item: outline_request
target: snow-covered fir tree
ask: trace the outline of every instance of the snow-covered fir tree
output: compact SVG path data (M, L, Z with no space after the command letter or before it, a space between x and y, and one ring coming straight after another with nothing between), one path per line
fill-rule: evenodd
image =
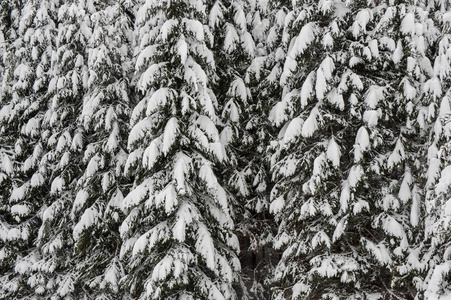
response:
M213 48L218 76L214 90L218 97L218 102L222 110L220 139L230 156L222 176L234 198L232 206L236 223L236 229L241 245L240 257L243 269L243 278L245 285L241 298L264 299L269 297L268 275L272 274L270 259L272 236L272 221L269 217L267 188L269 182L266 146L269 140L271 128L267 118L270 106L267 99L263 95L266 89L261 90L260 79L265 77L266 49L266 37L269 26L269 9L266 1L215 1L209 15L209 24L213 29L215 44Z
M450 240L450 231L451 160L451 83L450 79L451 71L451 37L450 33L451 25L451 3L447 1L431 1L426 3L428 7L430 15L440 27L441 34L436 47L436 58L432 65L433 80L429 82L425 89L425 99L429 99L430 108L423 107L423 111L428 113L424 127L428 130L429 147L424 154L426 169L423 173L425 180L425 211L426 215L424 223L424 252L420 260L422 264L424 277L419 276L417 285L420 293L419 297L426 299L445 299L451 297L451 288L449 284L449 277L451 273Z
M95 12L90 15L92 34L87 42L87 67L90 73L86 91L84 95L82 111L78 119L79 126L83 128L83 134L77 138L84 144L83 163L84 171L75 188L76 195L71 214L74 224L73 231L75 258L75 280L85 287L76 294L79 299L84 294L88 297L98 297L95 299L124 299L124 289L119 287L119 282L124 274L124 268L119 259L119 252L122 242L119 235L119 226L122 219L120 205L127 188L127 181L122 174L127 156L126 151L129 123L130 108L128 74L131 68L130 20L126 12L132 9L130 1L104 1L95 3Z
M270 116L276 126L283 125L277 143L273 145L275 153L272 158L274 186L272 193L271 209L276 215L280 224L275 246L284 252L275 274L279 284L276 290L276 299L292 298L297 299L365 299L372 296L376 299L407 298L415 297L416 291L412 278L421 265L414 262L418 254L421 184L422 163L417 154L421 149L422 128L430 113L421 101L424 86L431 82L431 53L438 32L423 6L401 1L395 4L391 1L349 1L345 3L326 1L296 1L286 18L288 52L280 82L284 90L281 101L273 108Z
M47 193L45 201L42 205L42 221L36 243L39 254L38 260L33 266L34 287L36 294L46 297L74 297L81 292L82 288L77 279L75 254L73 250L74 243L73 230L74 221L71 216L71 212L76 196L76 185L83 172L83 159L85 146L84 129L77 121L82 111L83 98L91 82L96 79L94 71L90 72L87 66L87 46L92 33L90 26L90 15L95 9L91 1L67 1L59 7L57 17L58 27L56 45L51 57L50 79L46 96L47 102L47 108L41 126L41 137L45 153L40 160L39 174L47 187Z
M5 175L2 182L9 185L2 187L1 205L2 209L2 238L6 245L2 250L2 260L12 269L2 270L1 295L2 299L29 299L34 293L33 287L34 281L28 280L37 257L35 243L41 221L40 219L41 207L46 200L47 190L42 187L43 179L40 173L39 161L43 153L40 129L46 106L46 97L51 57L55 44L55 4L51 1L25 1L21 3L17 1L8 2L17 8L11 11L7 7L8 1L2 3L5 14L9 14L10 20L5 22L4 32L8 42L3 61L5 65L2 98L9 102L2 105L0 121L2 125L1 140L1 148L6 151L2 155L2 164Z
M20 233L22 229L26 229L20 226L20 220L15 220L11 210L12 206L9 201L13 187L15 170L13 162L15 157L15 136L18 130L19 122L18 117L11 117L11 111L14 106L13 99L15 98L16 103L20 101L17 92L14 98L14 85L16 81L14 74L15 69L20 63L19 59L15 59L15 51L18 44L13 43L18 39L19 17L22 12L22 6L11 1L5 1L0 4L1 12L1 18L2 44L0 45L2 54L1 70L2 72L2 81L0 93L1 108L0 113L0 125L1 123L0 140L1 144L0 151L1 166L0 173L0 251L0 284L1 282L0 295L1 299L6 299L7 297L17 295L21 281L15 278L15 265L17 254L28 248L28 236L22 237ZM20 111L16 114L20 116Z
M218 128L219 121L217 97L213 92L212 87L217 78L215 61L211 49L214 37L208 24L210 6L202 1L158 1L148 0L139 7L135 25L137 46L136 56L137 87L144 96L133 110L128 145L130 153L125 167L126 173L135 175L135 182L131 191L124 199L122 207L127 216L120 228L123 244L120 257L127 262L127 274L122 281L134 298L145 299L238 299L233 285L240 282L240 265L237 255L239 248L237 237L233 233L234 225L231 215L228 194L216 175L221 172L220 168L229 158L220 139Z

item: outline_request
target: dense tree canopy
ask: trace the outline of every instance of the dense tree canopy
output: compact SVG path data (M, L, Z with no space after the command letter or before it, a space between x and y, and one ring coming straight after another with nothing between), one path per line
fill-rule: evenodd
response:
M2 0L0 10L0 299L395 299L446 299L451 297L451 52L451 3L447 0L292 0L161 0Z

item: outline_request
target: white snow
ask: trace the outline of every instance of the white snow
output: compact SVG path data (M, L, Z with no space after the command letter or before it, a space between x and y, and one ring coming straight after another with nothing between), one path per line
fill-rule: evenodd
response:
M16 204L11 207L11 213L22 217L25 216L27 216L29 214L30 210L28 206L24 204Z
M364 171L361 165L353 165L349 173L347 181L349 182L349 186L352 188L356 187L358 182L360 182L364 173Z
M349 182L350 181L346 180L342 183L342 188L340 196L340 210L344 212L346 212L348 208L348 203L350 199L350 194L351 196Z
M218 186L218 182L216 178L216 176L211 168L210 164L208 163L204 163L200 169L199 172L199 178L203 180L207 185L207 187L213 190L216 190Z
M107 286L112 289L113 292L117 293L119 290L119 282L121 278L125 275L119 261L115 258L114 257L113 261L107 269L105 273L104 274L104 279L101 285L101 288L105 288Z
M357 214L361 212L364 208L365 209L369 212L370 210L369 203L366 201L359 199L361 200L359 200L353 204L353 214Z
M75 198L75 200L73 204L72 213L73 214L78 211L81 207L83 207L86 201L89 197L89 193L83 189L80 189L77 194Z
M142 91L146 91L147 89L155 79L155 75L158 74L161 69L163 69L167 62L161 62L163 63L154 64L150 65L146 71L143 74L140 79L140 83L139 81L138 86Z
M361 32L366 32L366 27L368 23L372 20L372 11L369 9L361 9L357 14L355 17L354 22L352 26L352 32L355 38L357 38Z
M312 175L315 176L321 176L323 173L325 165L326 160L326 156L324 152L321 152L315 159L313 165Z
M58 290L58 294L62 297L64 297L74 291L74 284L73 280L69 274L60 284Z
M430 93L435 99L439 98L442 94L442 89L441 82L438 77L432 77L432 78L426 81L423 87L423 91L427 93Z
M371 253L372 253L379 262L385 265L390 265L392 261L389 254L388 250L384 243L382 242L378 244L374 244L374 243L366 239L363 239L363 240L365 244L365 248Z
M146 249L150 252L153 250L154 246L163 241L165 241L170 237L170 233L167 222L165 221L158 224L146 233L142 235L138 238L134 244L132 254L134 257L138 254L142 254Z
M230 114L229 115L230 122L231 121L235 123L239 121L240 116L239 109L235 103L236 102L232 99L230 99L226 104L223 113L223 118L226 113Z
M285 94L281 101L277 103L276 104L271 110L270 112L269 119L274 125L279 126L289 118L289 111L291 110L292 106L292 98L296 98L297 94L298 94L298 90L295 89Z
M441 172L440 178L435 188L436 193L446 195L448 191L449 192L451 185L451 165L447 165Z
M333 37L332 37L331 33L326 33L323 38L322 43L325 48L332 48L334 43Z
M282 142L284 145L296 141L296 137L297 139L301 134L304 122L303 118L297 117L296 117L289 122L284 133Z
M277 214L281 212L285 205L285 201L283 197L279 197L277 198L271 202L270 207L270 212L273 214Z
M327 234L323 231L319 231L313 236L311 244L311 245L314 250L317 246L324 245L329 249L331 244L330 239Z
M333 60L330 56L327 56L321 63L320 68L322 71L326 80L328 80L332 79L332 74L335 69L335 66Z
M174 27L178 26L178 20L176 19L168 19L170 20L166 20L160 29L161 38L163 42L167 42L168 35L172 32Z
M41 186L44 182L44 178L41 173L34 173L32 177L30 183L31 187L36 187Z
M66 146L68 146L71 144L72 140L69 132L66 131L59 137L58 142L56 147L56 151L58 152L62 152Z
M289 156L279 163L278 162L277 169L277 173L284 176L289 176L293 175L296 170L298 160L296 158Z
M76 133L72 141L71 149L74 150L79 150L83 148L83 137L81 133Z
M404 79L406 80L403 80L403 93L406 98L407 99L412 100L416 97L417 93L417 92L416 88L411 85L409 80L408 79Z
M342 94L338 92L338 90L334 88L329 94L328 92L327 98L330 103L335 105L338 108L343 111L345 107L344 99Z
M410 199L411 199L412 194L410 188L411 183L412 185L412 177L409 171L406 171L404 175L402 183L398 193L398 198L404 203L405 203Z
M303 204L302 203L301 210L301 217L315 216L317 212L318 211L314 202L312 199L310 199Z
M182 64L185 64L188 54L188 46L183 36L182 38L180 38L176 45L177 53L179 55Z
M165 127L163 135L163 139L161 147L161 151L165 154L167 154L172 146L176 140L179 130L178 120L176 117L172 117L167 123Z
M303 84L301 89L300 96L301 105L304 109L305 106L307 106L309 98L310 98L313 92L315 75L316 73L312 71L309 74L305 80Z
M316 77L316 82L315 86L316 96L318 100L323 100L325 96L327 90L327 86L326 77L322 68L320 68L317 70Z
M395 149L393 151L390 155L387 161L387 164L388 168L392 168L395 165L402 161L405 157L404 147L400 139L398 139L396 143Z
M426 284L427 288L424 294L426 299L431 300L446 300L451 294L449 293L442 295L441 294L443 284L447 275L451 270L451 261L445 261L444 263L438 264L432 268L431 273L429 280Z
M361 159L364 151L365 151L369 148L370 144L369 135L365 127L363 126L361 127L360 127L357 133L356 139L354 147L354 161L358 163Z
M191 224L193 221L197 221L199 217L196 212L194 208L192 208L190 204L186 202L183 202L178 209L176 215L176 221L172 229L172 234L176 240L180 242L184 242L186 237L186 226Z
M235 28L232 24L228 23L226 23L226 32L224 40L224 49L227 53L231 53L236 49L237 45L239 42L239 36Z
M85 174L86 178L92 177L95 173L96 174L100 167L101 159L102 158L97 155L94 155L90 160L86 168Z
M379 102L380 101L384 99L384 89L379 86L373 85L369 87L368 92L365 99L365 102L370 109L376 109L377 106Z
M214 245L213 240L209 231L205 225L201 223L198 223L197 235L196 250L201 256L205 259L207 267L211 269L211 270L215 270L215 257L216 253Z
M401 23L400 31L404 34L407 35L413 35L415 32L415 17L413 13L407 13L404 17Z
M366 110L363 115L363 119L364 121L370 128L373 127L377 126L379 118L381 115L382 113L379 108L378 110Z
M160 149L162 144L162 140L161 137L153 139L150 144L145 150L143 154L142 161L143 167L149 169L153 168L153 167L157 160L160 155Z
M420 214L420 204L421 198L419 194L419 188L415 185L412 192L413 196L412 195L412 200L410 216L410 222L414 227L418 226L419 222Z
M229 93L234 96L237 97L241 98L241 101L243 101L243 103L247 103L247 98L248 98L247 94L247 90L246 86L244 82L240 77L236 77L235 79L230 85Z
M151 277L153 281L158 282L165 280L172 271L174 269L175 261L173 256L169 254L167 254L164 258L160 260L156 266L154 268L152 272L152 277ZM158 293L153 292L152 295L156 299L158 299ZM149 294L150 291L148 289L147 293Z
M249 56L253 57L255 54L255 47L256 49L255 43L252 36L249 32L244 32L242 36L241 37L242 44L244 49Z
M132 128L130 131L128 139L128 146L126 147L130 148L132 144L133 144L142 139L147 133L151 128L153 124L150 118L148 117L140 121L134 126Z
M40 120L37 118L30 118L24 128L25 129L24 132L26 135L35 136L38 134L40 125Z
M187 188L185 183L186 179L185 179L191 170L192 168L192 159L180 151L176 156L174 165L173 170L173 178L175 179L177 191L182 195L186 194Z
M22 275L26 275L27 273L31 271L32 267L34 262L26 258L22 259L18 259L15 266L14 271Z
M332 257L319 257L317 256L310 260L310 263L312 266L311 270L308 272L312 275L316 273L323 277L331 278L337 276L338 272L338 268L337 264L333 261Z
M65 183L64 179L58 176L52 181L50 193L52 195L54 195L61 192L62 191L65 184Z
M317 118L319 117L319 112L318 105L314 107L310 113L309 117L307 118L303 124L302 129L302 136L305 137L311 137L318 128L318 122Z
M340 161L341 153L339 145L336 143L335 138L332 137L329 141L326 154L327 158L331 161L334 166L337 167L340 165Z
M187 59L185 66L185 72L184 77L185 81L192 84L196 92L200 92L205 91L207 85L208 77L203 69L198 63L194 61L190 55ZM201 104L204 104L204 107L211 104L206 102L212 101L207 93L203 93L201 100ZM214 110L210 108L206 108L213 114Z
M158 109L163 106L166 105L167 101L173 97L175 92L171 89L163 87L154 92L150 98L147 104L147 106L146 115L149 116Z
M223 20L223 10L224 8L221 2L220 1L216 1L210 11L209 18L209 24L211 27L215 27L219 25L220 21Z
M168 184L163 190L156 194L155 199L155 205L158 207L164 207L165 213L169 214L175 209L179 202L177 192L173 184ZM145 204L148 205L148 203Z
M137 186L132 189L129 193L124 199L122 203L122 207L121 207L124 211L136 206L148 196L149 190L153 187L153 183L150 179L143 182Z
M195 39L196 39L201 42L205 41L204 40L204 28L202 24L197 20L183 18L182 22L184 23L186 30L192 33Z
M59 161L59 166L61 169L68 165L70 161L70 156L69 152L66 151L62 156L60 162Z
M92 206L85 210L79 221L75 226L73 230L73 236L75 240L78 240L83 231L87 230L88 229L98 222L99 217L99 213L96 208Z
M144 65L145 67L145 63L151 60L152 56L155 54L157 47L156 45L150 45L141 50L137 58L136 59L135 69L138 70L140 70Z
M14 203L14 202L18 202L18 201L23 199L25 196L28 190L28 184L26 183L19 187L15 187L12 192L10 197L10 201Z
M308 285L302 282L298 282L292 287L293 299L297 299L302 294L308 294L311 289L312 288Z
M7 154L3 154L1 163L2 171L9 175L12 175L14 171L13 165L11 161L11 160Z
M246 16L243 10L242 5L244 3L240 2L232 2L233 11L236 13L233 16L234 23L238 25L241 30L245 30L246 28Z
M396 49L394 51L392 57L393 62L396 64L398 64L400 62L404 55L402 44L403 43L399 40L397 43Z
M288 55L293 59L304 53L304 52L308 47L314 40L316 35L317 28L315 23L311 22L303 26L299 34L296 38L292 48L290 50Z
M59 201L54 201L50 206L45 209L42 215L42 219L43 223L47 221L50 221L54 219L56 213L58 213L58 212L61 207L61 202ZM41 224L41 228L43 228L42 226Z
M113 128L108 138L106 145L106 149L111 152L113 152L118 148L119 144L119 127L117 122L114 122L113 124Z
M105 115L105 130L110 131L113 126L113 125L117 119L117 115L116 114L113 106L111 105L110 105L107 110L106 114Z
M390 194L388 194L384 196L383 201L383 207L385 211L392 209L396 211L400 206L400 204L399 200L392 195Z
M333 234L332 240L334 243L341 237L345 230L347 225L347 216L346 216L342 218L341 219L336 226L336 227Z
M402 226L397 220L391 216L387 215L382 221L382 227L386 233L390 234L400 239L405 238L406 235Z
M368 46L371 51L371 53L374 58L378 58L380 57L378 45L378 41L375 39L368 42Z

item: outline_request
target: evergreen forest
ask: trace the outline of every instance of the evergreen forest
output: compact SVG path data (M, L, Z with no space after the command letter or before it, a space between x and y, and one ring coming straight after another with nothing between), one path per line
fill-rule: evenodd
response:
M451 0L0 0L0 299L11 300L352 300L451 300Z

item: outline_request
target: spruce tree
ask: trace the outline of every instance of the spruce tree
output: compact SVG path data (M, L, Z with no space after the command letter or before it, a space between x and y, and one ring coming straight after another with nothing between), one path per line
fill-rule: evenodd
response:
M96 74L87 69L87 45L92 33L90 27L90 14L95 11L92 2L81 0L79 1L67 1L58 8L58 29L55 49L52 53L51 59L50 80L46 94L47 104L41 127L41 138L45 153L40 160L40 173L48 189L45 201L42 205L42 221L36 243L39 251L38 261L33 265L36 294L53 298L75 297L81 293L82 286L77 282L76 261L74 256L73 221L71 217L71 212L75 199L75 190L79 179L83 173L83 156L85 148L84 128L78 125L77 120L82 111L83 98L88 87L94 80Z
M137 85L143 96L133 111L131 121L133 126L128 139L129 156L125 168L127 174L135 175L135 183L123 202L123 209L127 216L120 228L123 241L121 256L127 263L127 274L122 281L134 298L145 299L238 299L233 285L239 281L238 241L233 231L234 227L229 204L229 196L217 176L223 163L228 160L228 155L220 141L218 130L219 119L217 98L211 87L217 79L216 66L211 48L214 38L208 25L209 5L201 1L155 1L149 0L141 5L136 17L136 38L137 44L136 71L139 78Z
M266 3L258 1L253 2L241 1L216 1L210 12L209 23L213 30L215 44L213 50L218 71L218 80L214 89L218 97L218 101L221 111L221 129L220 138L230 156L228 163L224 167L222 176L227 184L228 191L233 195L233 208L237 234L241 245L240 257L244 283L242 299L264 299L270 296L267 286L268 275L272 273L270 261L272 233L268 210L268 202L267 191L269 182L266 145L269 140L270 125L266 117L269 106L263 97L259 97L260 80L265 74L264 66L266 59L266 36L270 21L265 16L268 8Z
M415 141L421 137L421 99L423 85L430 79L430 48L437 36L437 30L422 6L410 5L405 1L395 4L389 1L381 1L374 5L365 1L333 2L298 1L287 15L286 26L288 52L280 82L283 88L282 99L272 110L271 118L276 126L283 125L272 158L274 186L271 207L279 222L279 232L275 242L275 247L283 249L283 255L276 271L276 278L279 282L276 292L276 299L293 298L325 299L410 298L416 294L412 279L418 266L406 261L418 252L420 209L419 197L421 162L417 153L422 149Z
M80 298L84 295L98 299L124 299L124 289L120 288L119 282L124 274L124 267L119 259L121 240L119 234L119 226L122 219L120 205L128 183L123 174L123 168L127 158L126 143L128 133L130 109L128 73L131 67L130 42L130 21L126 13L131 8L126 1L107 1L95 4L95 12L90 14L92 34L87 42L87 68L91 74L83 98L83 104L78 121L79 127L84 129L81 139L84 145L83 161L83 175L78 179L73 191L76 195L71 212L73 223L74 250L75 254L74 276L77 282L84 287L76 296Z
M422 255L419 259L422 271L416 279L419 290L419 299L445 299L451 295L451 289L448 279L451 273L449 251L450 221L451 169L451 84L450 78L451 70L451 36L449 32L451 24L450 14L451 4L447 1L432 1L427 3L429 14L440 27L441 34L436 46L436 58L432 66L434 78L426 87L424 98L429 100L430 106L428 110L422 110L429 113L425 123L429 147L424 151L425 167L423 174L425 181L425 200L424 239Z
M23 5L9 1L5 1L0 4L1 12L1 18L2 44L0 45L2 54L1 68L2 74L2 83L0 93L1 108L0 113L0 140L1 144L0 149L0 157L1 161L0 170L0 261L0 282L1 286L0 291L0 295L1 299L16 295L19 289L20 281L14 279L14 271L17 254L27 243L28 238L22 239L20 232L20 221L14 219L9 201L13 187L15 169L14 165L15 151L15 134L18 128L17 122L17 118L11 118L11 112L14 106L13 101L13 96L18 103L18 95L14 96L14 85L16 81L14 74L15 69L20 63L19 59L15 59L15 51L17 47L14 43L18 36L19 21L22 11ZM10 124L11 119L15 120L16 125Z
M55 42L55 6L53 1L43 1L37 4L35 1L7 2L2 3L5 14L9 14L8 18L2 18L3 32L7 39L3 62L5 63L2 99L6 101L2 104L1 117L1 149L6 151L2 156L2 162L4 174L2 182L2 196L0 201L2 209L2 226L5 245L3 249L2 264L8 265L9 269L2 269L2 290L1 297L7 299L28 299L33 294L35 281L29 278L37 258L35 243L40 223L41 207L45 200L47 189L42 187L43 181L39 164L44 150L41 141L41 125L46 104L46 93L49 80L50 59Z

